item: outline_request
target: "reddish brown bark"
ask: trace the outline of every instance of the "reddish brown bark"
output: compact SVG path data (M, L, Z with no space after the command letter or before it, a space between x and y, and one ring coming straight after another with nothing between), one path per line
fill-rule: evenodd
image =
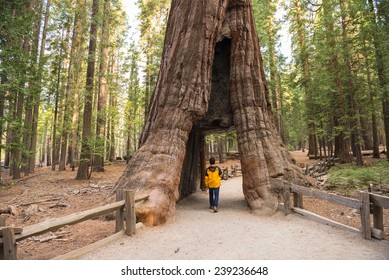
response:
M292 163L292 159L283 144L274 124L259 48L258 40L253 21L251 0L215 0L206 2L200 1L173 1L166 34L161 70L151 102L150 113L141 140L141 146L131 159L123 176L119 179L117 188L134 188L137 196L150 195L148 201L137 204L137 216L146 225L156 225L165 222L174 211L176 202L179 198L181 174L186 178L187 168L193 169L192 174L200 172L194 166L199 166L200 156L195 154L200 150L201 136L199 141L193 141L199 134L212 130L225 130L234 126L237 132L243 175L243 189L247 202L252 209L259 209L264 213L274 212L278 205L277 196L270 182L270 178L283 177L292 180L303 176ZM229 59L225 65L229 65L227 86L219 90L220 82L214 80L213 64L220 62L214 61L214 56L218 59ZM220 106L227 104L225 115L217 115L214 105L216 95L226 98ZM225 41L217 51L231 51L231 56L215 55L216 42ZM190 181L200 182L194 175Z

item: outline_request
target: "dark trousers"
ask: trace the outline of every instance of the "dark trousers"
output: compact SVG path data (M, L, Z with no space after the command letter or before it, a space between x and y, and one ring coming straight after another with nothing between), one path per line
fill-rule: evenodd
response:
M213 206L218 207L219 195L219 193L220 187L218 188L209 188L209 196L210 206Z

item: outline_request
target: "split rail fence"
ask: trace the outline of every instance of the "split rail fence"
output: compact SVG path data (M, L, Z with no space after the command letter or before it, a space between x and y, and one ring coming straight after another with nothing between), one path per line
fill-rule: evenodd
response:
M379 195L360 191L358 199L345 197L295 185L284 187L283 192L283 203L282 208L286 215L295 212L316 221L329 225L342 228L354 232L360 232L363 238L368 239L374 238L383 239L385 238L383 218L383 209L389 209L389 197ZM135 234L136 224L135 203L142 201L147 200L148 196L139 199L135 199L133 190L118 190L116 194L116 202L96 208L72 214L64 217L52 219L23 228L18 228L10 226L6 226L6 219L0 215L0 259L12 260L17 259L17 249L16 242L73 224L79 223L86 220L95 218L116 211L116 219L115 232L119 232L124 231L126 235L131 235ZM357 229L329 219L303 209L303 195L359 210L361 221L361 228ZM373 217L373 226L371 226L371 213ZM293 195L293 207L291 204L291 195Z
M383 220L383 209L389 209L389 197L379 195L360 191L358 199L341 196L291 184L293 185L289 187L284 187L283 194L284 198L283 209L286 215L294 212L302 215L310 219L333 226L345 229L354 232L360 232L364 239L372 239L372 237L379 239L385 239L384 225ZM355 228L332 220L303 209L303 195L307 196L356 209L360 212L361 225L360 229ZM291 204L291 193L293 196L293 207ZM373 218L373 227L371 221L371 213Z
M117 233L123 231L130 236L136 233L136 224L135 203L142 201L147 200L148 196L141 198L135 200L134 190L118 190L116 193L116 202L92 209L71 214L67 216L48 220L22 228L7 226L5 217L0 216L0 259L9 260L17 260L17 242L33 236L37 236L50 231L56 230L65 226L76 224L89 219L93 219L116 211L116 217L115 232Z
M240 176L242 172L241 167L240 165L231 165L231 169L227 168L229 167L221 168L223 173L222 178L223 180L227 180L231 177L237 177L240 173Z

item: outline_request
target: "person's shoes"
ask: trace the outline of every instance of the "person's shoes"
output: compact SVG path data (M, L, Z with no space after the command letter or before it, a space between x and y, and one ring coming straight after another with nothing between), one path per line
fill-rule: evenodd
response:
M213 207L213 209L215 213L218 212L217 207Z
M209 209L214 209L214 206L210 206Z

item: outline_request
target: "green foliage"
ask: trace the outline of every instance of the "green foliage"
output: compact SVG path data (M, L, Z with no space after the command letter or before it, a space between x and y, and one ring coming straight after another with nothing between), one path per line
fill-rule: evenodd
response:
M335 167L329 170L328 178L326 182L327 188L332 189L336 188L337 189L349 190L354 188L367 190L370 184L377 185L381 187L385 185L388 186L389 184L389 162L382 160L378 162L367 166L362 167L350 164L348 165L343 165Z

